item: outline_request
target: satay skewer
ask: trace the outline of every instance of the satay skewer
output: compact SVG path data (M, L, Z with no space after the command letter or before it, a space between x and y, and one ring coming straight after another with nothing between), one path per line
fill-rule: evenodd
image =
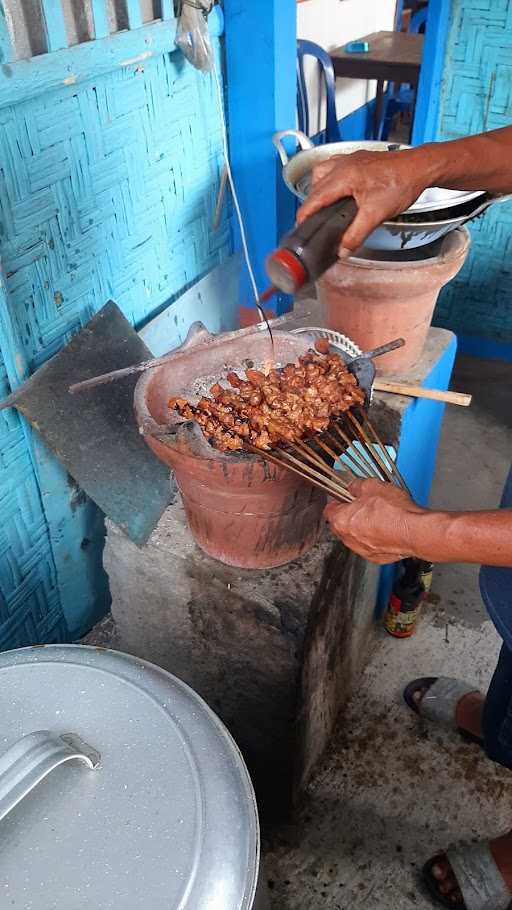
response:
M333 491L323 483L309 476L305 476L303 471L288 463L283 462L280 458L268 451L263 450L246 443L245 449L255 455L256 455L277 466L282 467L300 476L309 483L325 492L332 498L343 504L347 504L348 500L341 489Z
M323 481L324 485L343 495L345 497L345 501L349 502L354 501L354 498L346 488L342 486L340 481L335 482L330 480L305 464L285 450L279 450L282 457L299 467L304 472Z
M355 449L353 444L354 440L345 433L339 425L338 423L334 423L334 428L338 435L352 447L353 458L356 454L358 459L365 467L366 474L369 472L369 476L382 481L386 479L385 478L371 459L370 454L367 450L364 445L361 444L361 440L357 436L357 441L362 445L362 449Z
M360 412L362 420L367 426L389 463L391 464L392 468L405 492L411 495L407 484L396 463L389 455L386 448L374 425L369 418L364 412Z
M383 473L388 481L400 485L400 482L390 469L366 433L366 432L352 412L348 411L346 416L355 429L360 442L364 447L367 453Z

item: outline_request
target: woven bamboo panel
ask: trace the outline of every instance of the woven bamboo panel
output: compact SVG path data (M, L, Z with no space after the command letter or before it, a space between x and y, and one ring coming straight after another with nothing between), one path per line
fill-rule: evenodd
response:
M451 27L447 48L441 105L439 139L453 139L469 134L510 125L512 108L512 4L507 0L453 0ZM462 334L482 336L505 342L512 342L512 269L512 202L493 207L481 220L471 224L472 249L461 274L442 292L435 322Z
M49 358L111 297L136 326L198 278L228 257L232 248L226 215L217 231L211 229L221 168L221 140L217 104L211 79L195 72L179 54L166 54L143 64L128 66L71 90L66 87L0 111L0 251L6 282L9 312L31 372ZM73 631L65 621L45 512L31 457L30 437L14 410L0 413L0 459L5 470L0 473L0 649L41 641L65 640ZM9 391L3 365L0 374L3 392ZM1 338L2 352L9 342ZM66 617L73 611L67 603Z

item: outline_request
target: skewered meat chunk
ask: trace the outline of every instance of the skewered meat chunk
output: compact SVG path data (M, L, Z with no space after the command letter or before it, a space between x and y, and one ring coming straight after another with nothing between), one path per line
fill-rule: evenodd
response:
M353 407L364 403L364 395L358 385L357 380L338 355L329 353L329 345L321 339L317 342L315 351L309 351L299 358L298 364L288 364L280 370L274 369L266 375L259 370L248 369L244 378L232 371L226 377L230 388L225 388L216 382L210 389L211 398L202 397L195 407L183 398L172 398L168 406L188 420L195 420L213 445L223 451L238 451L247 443L261 449L269 449L275 446L297 442L308 436L325 432L332 421Z

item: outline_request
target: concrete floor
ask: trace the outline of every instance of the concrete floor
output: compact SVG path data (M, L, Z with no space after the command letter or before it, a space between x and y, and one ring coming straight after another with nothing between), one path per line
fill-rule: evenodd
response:
M263 831L265 869L270 888L272 910L408 910L427 910L433 906L421 883L419 875L423 861L452 842L493 836L512 827L512 775L489 762L476 746L467 745L457 736L423 725L404 705L400 694L405 683L416 676L442 674L462 677L485 690L501 645L479 599L477 567L448 565L436 567L431 603L425 607L417 634L412 640L394 640L382 632L374 655L364 674L359 691L334 737L331 750L310 788L304 805L293 822ZM512 365L459 358L453 382L454 389L475 394L471 409L452 407L447 409L431 505L452 509L497 507L512 454ZM115 630L109 618L88 637L87 642L116 647Z
M512 775L489 762L476 746L468 745L454 735L423 725L404 705L400 694L405 683L416 676L442 674L462 677L485 690L501 644L483 609L478 592L478 569L466 566L438 566L435 573L432 602L425 609L416 637L407 641L394 640L383 632L372 660L321 769L310 788L306 802L293 824L265 832L265 859L273 910L328 910L429 908L433 905L422 887L419 874L424 860L456 840L493 836L511 827L512 803ZM512 365L459 358L452 387L475 394L471 409L451 407L446 414L431 505L448 508L487 508L497 506L512 454Z

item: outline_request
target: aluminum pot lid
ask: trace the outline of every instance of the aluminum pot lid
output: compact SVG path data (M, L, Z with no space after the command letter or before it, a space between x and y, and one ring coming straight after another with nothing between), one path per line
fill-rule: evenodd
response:
M0 882L1 906L32 910L140 910L203 910L244 910L253 906L259 867L259 826L253 789L238 748L218 718L188 686L156 666L121 653L82 646L50 646L0 653L0 758L24 736L43 729L58 734L75 733L102 756L96 771L77 761L69 761L53 770L1 820Z

